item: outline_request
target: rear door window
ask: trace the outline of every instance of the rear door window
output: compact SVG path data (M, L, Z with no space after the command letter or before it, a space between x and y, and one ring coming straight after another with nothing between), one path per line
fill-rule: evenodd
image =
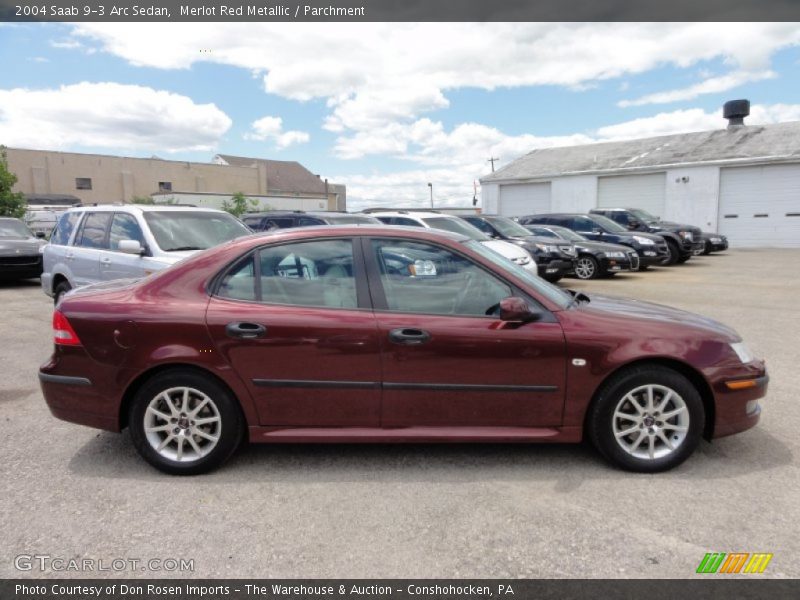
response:
M80 212L67 212L62 215L58 222L50 239L50 243L56 245L67 245L74 229L79 220L82 213Z

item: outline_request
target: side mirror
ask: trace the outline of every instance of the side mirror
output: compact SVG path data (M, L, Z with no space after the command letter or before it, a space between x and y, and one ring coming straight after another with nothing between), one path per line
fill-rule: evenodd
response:
M508 297L500 300L500 320L508 322L525 323L537 320L541 314L531 310L526 301L519 297Z
M603 231L599 228L593 228L592 233L596 235L602 235Z
M144 249L141 245L137 240L122 240L119 242L118 249L119 251L127 254L140 255L140 256L144 253Z
M46 233L41 231L37 231L36 233L35 231L35 237L41 239L45 239L46 237Z

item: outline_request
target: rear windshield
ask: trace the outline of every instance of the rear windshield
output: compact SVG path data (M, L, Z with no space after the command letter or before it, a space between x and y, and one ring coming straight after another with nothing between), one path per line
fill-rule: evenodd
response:
M164 211L149 211L144 213L144 217L159 247L164 251L203 250L242 236L248 235L252 233L244 224L229 214L222 212Z
M492 239L479 230L465 221L456 218L438 217L426 217L421 219L432 228L443 230L462 235L476 241L484 241Z
M530 232L518 223L506 217L496 217L487 219L502 235L509 237L525 237L530 235Z
M592 214L590 217L598 224L605 228L608 232L615 233L624 233L628 231L627 229L618 224L612 220L604 216L596 214Z
M33 237L32 233L25 224L20 221L12 220L2 220L0 223L0 238L8 238L21 239Z

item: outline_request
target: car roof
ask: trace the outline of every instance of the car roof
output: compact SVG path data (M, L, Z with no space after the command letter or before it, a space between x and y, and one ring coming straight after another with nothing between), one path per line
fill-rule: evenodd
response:
M268 232L260 232L228 242L228 244L236 244L240 242L246 246L245 240L251 240L255 237L278 241L284 240L289 241L295 238L308 238L307 232L315 232L320 237L358 236L393 237L404 237L434 240L439 237L461 242L471 240L467 236L437 229L408 226L396 226L388 227L379 224L370 224L318 225L294 228L279 229Z
M459 218L455 216L437 212L417 211L372 211L368 213L363 213L367 216L372 216L376 217L380 216L384 216L407 217L421 219L435 217L442 217L455 219Z
M198 207L178 206L165 204L153 205L125 204L103 204L101 205L86 205L78 207L71 207L65 212L82 212L86 211L101 212L134 212L138 211L143 213L148 212L197 212L220 213L225 212L218 209Z

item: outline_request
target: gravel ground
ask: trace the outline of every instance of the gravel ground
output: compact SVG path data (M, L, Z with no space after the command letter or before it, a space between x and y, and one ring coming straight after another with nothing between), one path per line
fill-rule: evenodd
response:
M672 472L653 476L624 473L607 466L588 446L420 445L336 445L254 446L239 452L221 471L197 478L174 478L159 474L137 457L128 436L97 431L55 420L46 408L37 384L37 367L51 353L51 302L34 282L0 285L3 312L0 321L0 471L5 491L0 498L0 577L58 575L51 571L18 572L13 563L18 555L46 555L54 558L125 559L194 559L194 577L601 577L691 577L706 552L774 552L765 577L800 577L798 518L800 514L798 464L800 409L790 385L797 380L800 328L799 250L741 250L693 259L685 265L590 282L565 280L565 285L589 293L608 293L655 301L708 315L735 327L758 355L766 357L772 381L760 425L749 432L702 445L689 461ZM177 576L189 574L137 569L100 575ZM94 576L98 573L57 573L66 576Z

